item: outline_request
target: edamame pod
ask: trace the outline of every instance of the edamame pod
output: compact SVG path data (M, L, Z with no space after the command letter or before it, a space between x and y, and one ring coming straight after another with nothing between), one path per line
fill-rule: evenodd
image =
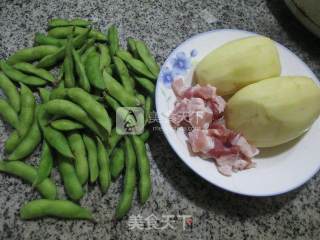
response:
M100 69L100 55L96 52L94 51L90 53L86 59L85 66L86 73L90 83L92 85L96 88L102 90L104 90L106 86L105 87L105 83L103 79L102 73Z
M19 121L17 113L15 111L9 104L6 100L2 99L0 99L0 115L3 119L5 122L9 123L12 127L17 128L19 127Z
M68 38L66 37L74 32L75 35L79 35L82 34L87 31L87 28L68 26L70 27L59 27L49 30L48 35L56 38ZM89 36L90 38L94 38L98 41L106 41L107 39L106 35L96 30L92 29L90 32Z
M105 69L106 72L110 75L114 74L113 73L111 66L107 66Z
M50 100L59 99L65 99L67 95L67 90L63 87L57 87L59 88L55 88L51 93L50 96Z
M86 183L88 179L89 175L89 168L87 159L85 146L81 135L77 132L74 132L68 135L68 141L74 156L75 156L75 169L79 180L82 185Z
M50 28L61 27L71 26L86 27L90 25L91 23L92 22L87 20L81 19L72 19L70 20L66 19L57 18L53 19L50 19L48 23L48 27Z
M112 178L115 179L120 175L124 167L125 160L125 156L124 152L122 148L115 148L112 154L111 153L110 162L110 170Z
M21 161L0 161L0 172L2 172L16 176L26 181L31 184L34 182L37 176L37 172L35 168ZM40 194L45 198L50 199L55 199L57 194L57 191L56 186L51 180L47 178L40 184L35 187Z
M119 48L119 36L118 31L115 25L113 25L109 27L107 35L109 44L110 46L110 52L111 56L114 56L118 50Z
M32 92L28 87L23 84L19 84L21 85L20 91L21 97L21 111L19 117L19 123L18 132L21 137L24 137L25 135L29 130L31 126L34 121L35 110L36 104L35 99Z
M146 78L135 76L135 80L139 83L139 85L148 91L148 93L153 94L154 94L155 90L155 84L154 86L153 82Z
M147 128L140 136L139 134L140 139L144 142L145 142L149 139L150 135L150 132Z
M123 86L128 92L133 93L134 93L134 88L135 86L133 78L131 78L128 70L125 64L121 59L117 57L113 57L113 63L114 61L116 71L118 75L119 76Z
M14 65L15 70L16 69L27 74L30 74L36 76L45 80L53 83L55 80L54 76L48 71L44 69L40 68L38 68L32 64L24 62L20 62Z
M96 181L99 175L99 171L97 153L97 147L95 141L89 136L84 134L83 136L83 140L86 147L88 160L89 166L89 168L90 182L93 183Z
M42 46L38 46L30 48L26 48L19 50L8 58L7 62L12 65L17 63L20 62L32 62L41 59L46 56L49 55L53 54L57 52L58 52L59 48L55 46L45 45L40 45Z
M45 142L47 141L43 141L42 151L41 153L39 166L37 170L37 176L33 184L33 186L36 186L42 183L46 178L50 178L51 170L52 172L53 163L53 159L51 151L49 145Z
M64 45L63 47L59 48L59 50L55 53L48 55L43 58L38 62L37 67L42 68L48 68L52 67L58 63L58 62L62 61L65 56L65 52L66 48ZM76 49L82 46L87 40L89 33L90 29L86 29L86 31L72 39L72 44L75 49ZM70 35L72 33L71 31Z
M79 180L74 167L70 161L62 156L60 154L59 159L59 171L62 178L65 190L66 193L71 200L76 201L80 200L83 197L84 193L82 186Z
M52 67L62 60L64 58L65 54L65 47L60 47L59 50L52 54L48 55L47 55L40 60L37 64L36 66L39 68L48 68Z
M20 111L20 96L14 84L1 72L0 73L0 87L5 95L8 99L9 103L16 112L17 113L21 112Z
M70 158L74 158L73 154L72 153L68 142L64 135L61 132L54 129L48 126L47 126L43 128L43 133L44 137L50 146L64 156Z
M111 61L109 49L106 45L102 44L98 44L98 48L100 53L100 69L101 71L105 68L111 64Z
M145 98L142 94L138 93L136 93L136 97L138 98L142 105L143 107L145 104Z
M103 106L98 102L88 93L82 89L80 88L71 88L67 90L67 94L69 98L80 106L87 112L89 116L101 125L109 134L111 131L112 123L110 118L107 112Z
M107 151L109 156L111 155L113 151L116 146L124 136L125 135L122 135L118 134L116 128L113 128L109 137L107 140L108 147Z
M44 136L44 137L48 144L62 155L69 158L73 158L74 157L72 153L68 142L64 135L61 132L56 130L49 126L48 125L48 114L46 113L45 106L43 105L39 105L37 115L37 119Z
M105 82L106 88L108 93L122 104L123 106L128 107L139 106L141 103L135 96L126 91L122 85L118 82L110 75L104 70L103 73L103 78Z
M69 117L87 126L89 129L102 138L105 138L104 133L99 127L88 115L82 108L70 101L61 99L54 99L45 104L46 111L50 114Z
M49 101L50 99L50 97L51 91L45 88L39 88L38 91L39 89L39 94L43 103L45 103Z
M110 167L110 163L109 158L106 152L105 148L103 144L99 138L97 138L97 152L99 168L99 179L101 190L104 193L106 193L109 187L111 182Z
M149 96L147 96L146 99L144 109L145 117L144 115L145 123L146 124L147 124L151 116L151 114L153 106L152 98Z
M3 60L0 60L0 67L6 76L10 78L11 80L29 85L38 86L44 85L48 82L43 79L34 76L30 76L23 73L17 70L12 66L8 64Z
M29 130L24 136L20 143L19 144L11 154L9 155L8 160L12 160L12 161L16 160L20 160L26 157L32 153L41 141L41 133L36 119L35 117L33 123L31 126Z
M137 49L135 43L135 39L134 39L130 37L128 38L127 39L127 47L131 54L136 58L138 58L138 54Z
M160 71L160 68L156 61L154 57L149 50L144 42L139 40L136 40L135 43L136 48L139 56L146 65L147 67L154 76L157 77Z
M41 199L39 200L35 200L28 203L23 206L20 211L20 215L21 219L25 220L36 219L46 217L54 217L68 219L79 219L92 220L92 214L90 210L83 208L76 204L70 201L64 200L49 200Z
M51 122L50 125L54 128L60 131L69 131L83 129L84 127L83 125L77 122L67 119L59 119Z
M58 84L57 85L59 89L59 86L63 85L64 88L64 78L63 80L64 76L64 68L61 66L59 70L58 76L57 79Z
M90 32L93 30L91 29L87 29L80 34L73 38L72 39L72 44L75 49L81 48L87 41L90 35Z
M129 52L125 50L120 48L116 53L116 57L117 56L123 60L124 59L128 59L133 58L133 57L130 52Z
M145 145L143 141L141 140L139 136L134 135L133 134L131 138L133 145L134 149L136 153L139 173L139 190L140 202L143 204L147 201L150 195L152 186L151 186L150 165L147 155Z
M124 186L123 191L120 197L120 200L117 206L115 215L117 219L121 218L128 213L132 205L132 202L135 188L136 184L136 157L131 141L126 135L125 140L125 149L126 167L125 165L126 170L124 180Z
M156 79L157 75L153 75L147 67L144 62L141 61L132 57L130 53L127 52L122 50L117 52L117 56L121 58L124 62L126 62L129 67L136 73L140 75L148 78L154 80Z
M91 47L94 46L95 42L95 39L94 38L90 38L90 40L89 38L85 44L83 44L83 46L79 49L77 51L79 55L85 54L84 53L85 51Z
M35 34L35 38L34 40L36 45L50 45L60 47L62 47L65 43L66 42L65 39L59 39L52 37L46 35L42 33L37 33Z
M72 46L71 39L69 36L65 49L65 56L63 64L64 71L65 77L64 82L65 80L65 85L67 88L76 86L75 85L74 68L74 64L72 54Z
M91 53L96 51L96 47L94 45L90 47L81 55L81 60L83 64L85 64L88 57Z
M5 144L5 151L8 153L12 153L13 151L18 145L22 140L24 136L27 132L29 127L31 126L34 116L34 111L35 101L32 93L31 90L24 86L22 87L21 88L21 99L23 103L22 102L21 110L22 108L19 118L21 123L20 123L18 127L19 129L19 133L18 130L13 131L7 140ZM42 100L45 101L44 99L48 100L48 94L50 94L47 89L42 88L40 89L39 89ZM20 101L20 95L19 97L19 103Z
M5 152L9 154L13 152L13 151L16 147L21 141L22 139L19 135L17 130L14 130L10 135L6 141L5 144Z
M81 58L79 54L76 50L72 49L72 54L75 66L76 71L79 78L79 86L85 90L85 91L90 92L90 84L86 74L85 67L81 60Z

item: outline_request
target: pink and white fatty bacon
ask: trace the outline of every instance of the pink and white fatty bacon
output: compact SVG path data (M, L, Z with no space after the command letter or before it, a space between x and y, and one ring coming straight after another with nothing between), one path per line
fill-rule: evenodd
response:
M197 85L190 87L185 86L182 79L176 79L172 84L172 88L177 98L174 108L170 116L170 122L174 128L185 127L187 132L188 142L193 153L205 158L214 159L218 170L222 174L226 176L231 176L233 172L250 168L255 166L252 158L259 153L257 148L249 144L245 138L240 134L226 128L223 118L223 112L227 104L221 96L217 96L215 87L209 85L203 86Z

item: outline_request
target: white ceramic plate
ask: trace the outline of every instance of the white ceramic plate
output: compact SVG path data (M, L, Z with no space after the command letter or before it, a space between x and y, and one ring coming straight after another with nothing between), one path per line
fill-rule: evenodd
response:
M184 42L173 51L163 65L157 82L156 93L156 104L157 112L163 132L171 146L183 161L195 172L210 183L229 191L241 194L253 196L269 196L284 193L294 189L300 186L311 178L320 169L320 118L315 122L309 131L300 138L289 143L278 147L262 150L259 156L254 159L257 164L256 168L238 172L229 177L225 177L218 172L214 163L195 156L191 156L187 148L186 137L181 129L177 131L171 127L168 117L172 110L176 98L170 86L173 79L177 77L183 77L186 83L191 84L192 77L194 66L206 55L214 49L232 40L250 36L257 34L244 31L223 29L199 34L191 38ZM308 66L293 53L285 47L277 43L277 47L280 56L282 68L282 75L301 75L311 77L318 85L318 80Z

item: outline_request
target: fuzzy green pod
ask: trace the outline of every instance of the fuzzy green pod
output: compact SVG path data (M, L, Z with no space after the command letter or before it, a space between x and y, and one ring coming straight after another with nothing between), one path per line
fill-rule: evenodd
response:
M50 122L50 125L57 130L62 131L70 131L82 129L85 127L83 125L75 121L74 121L67 119L59 119Z
M115 148L113 152L110 157L110 169L112 178L114 179L118 178L118 177L121 173L124 168L125 158L125 154L123 149L121 148Z
M117 29L115 25L113 25L109 27L107 35L108 40L110 47L110 52L111 56L114 56L118 50L119 48L119 34Z
M19 121L17 113L15 111L9 104L6 100L2 99L0 99L0 115L4 121L8 123L13 127L17 129L19 126Z
M0 87L7 98L9 103L16 112L17 113L21 112L20 111L20 96L15 85L11 82L9 78L5 77L7 76L1 72L0 73Z
M53 158L51 150L48 144L44 140L42 147L39 166L37 170L37 177L33 184L35 186L36 186L42 183L46 178L50 177L51 172L53 167Z
M137 162L139 173L139 190L140 202L143 204L147 201L151 193L152 184L151 181L150 168L150 164L148 159L144 142L141 140L139 136L133 135L131 138L132 142L137 158Z
M81 135L77 132L72 133L68 135L68 140L69 144L74 156L75 156L74 161L75 159L75 170L77 174L79 180L82 185L86 183L88 179L89 175L89 169L85 146Z
M34 76L27 75L16 69L12 66L8 64L3 60L0 60L0 67L6 76L13 81L20 82L18 83L23 83L27 85L36 86L41 86L46 84L47 82L47 81L38 77Z
M35 168L21 161L0 161L0 172L2 172L13 175L22 179L31 184L33 184L37 176L37 172ZM55 199L57 194L57 189L55 184L51 180L47 178L40 184L35 187L37 190L42 196L43 197L47 199Z
M96 182L97 179L99 175L98 157L97 154L97 147L94 139L91 137L85 134L83 136L83 140L86 147L89 167L90 182L92 183Z
M130 209L132 205L133 198L136 185L136 157L133 146L129 138L126 135L125 140L125 145L124 143L125 149L125 168L126 170L124 180L124 188L117 206L115 215L117 219L119 219L126 215Z
M67 94L69 98L80 106L87 112L89 116L97 122L109 133L111 132L112 123L108 113L102 104L101 104L94 99L91 94L87 93L87 92L80 88L71 88L67 90Z
M20 62L16 64L15 63L14 68L27 74L33 75L53 83L55 80L54 76L48 71L44 69L40 68L38 68L32 64L24 62Z
M52 37L46 35L42 33L37 33L36 32L34 42L35 40L35 45L50 45L58 47L62 47L66 42L65 39L59 39Z
M78 177L75 169L72 163L67 159L60 155L59 155L58 159L59 161L58 165L59 171L63 181L66 193L71 200L76 201L80 200L83 196L84 195L84 191Z
M99 168L99 179L101 191L104 193L106 193L111 183L110 164L109 158L107 153L103 144L99 138L97 138L97 152Z
M91 220L93 219L91 211L85 208L83 208L76 204L70 201L66 200L51 200L42 199L38 200L35 200L28 203L23 206L20 211L20 215L21 219L26 220L37 219L45 217L53 217L67 219L78 219Z
M29 48L26 48L19 50L12 55L8 58L8 64L12 64L11 65L15 64L19 62L32 62L41 59L46 56L49 55L57 53L59 50L59 48L55 46L46 45L42 45L40 46L33 47Z

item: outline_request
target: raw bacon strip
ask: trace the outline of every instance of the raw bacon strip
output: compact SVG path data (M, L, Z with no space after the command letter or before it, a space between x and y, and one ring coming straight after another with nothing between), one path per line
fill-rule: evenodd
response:
M208 85L204 86L197 85L188 88L184 86L182 79L178 79L173 82L172 86L173 90L177 97L174 109L170 116L170 120L173 126L178 127L192 127L191 131L187 128L185 128L189 143L192 152L203 158L209 158L214 159L219 172L226 176L231 176L233 172L250 168L256 166L251 158L259 153L258 149L248 143L246 139L240 134L226 128L223 117L223 113L226 106L225 100L221 97L216 95L216 88Z
M213 117L215 120L221 118L223 115L224 110L226 106L226 102L225 101L222 97L218 96L217 96L214 98L210 99L210 101L208 101L208 105L211 109L213 113Z
M195 153L199 153L199 152L203 153L207 153L209 150L214 148L215 147L214 142L208 135L207 137L207 133L205 130L195 129L193 131L189 132L188 140L192 150Z
M259 154L259 150L255 147L249 144L245 138L239 134L238 134L231 140L231 144L235 146L239 146L240 150L246 157L250 159L251 158L258 154Z
M216 88L213 87L209 85L203 86L201 86L197 84L197 85L194 86L187 89L182 96L182 97L186 98L190 98L194 97L201 98L205 100L207 100L214 99L216 96Z
M179 127L184 121L190 124L191 127L196 128L203 128L207 129L212 121L212 116L213 114L210 108L206 106L204 100L200 98L194 98L188 99L184 98L184 99L177 101L174 109L170 116L170 120L172 124L176 127Z
M189 102L188 113L188 117L187 122L194 128L202 128L207 129L212 121L212 118L213 114L210 108L206 107L204 100L200 98L191 98Z
M250 164L250 163L244 160L240 159L238 155L234 154L231 154L222 156L221 157L216 159L216 162L218 170L220 173L226 176L231 176L233 172L238 172L236 171L247 169L247 168Z
M187 89L190 89L184 85L183 79L179 78L179 79L174 80L172 84L172 88L174 93L175 93L176 97L181 98L184 94Z
M179 101L178 100L175 104L175 107L173 111L170 115L169 120L170 118L170 121L174 127L179 127L182 123L182 122L186 120L187 116L186 114L188 113L189 101L188 99L184 99Z
M216 96L216 88L209 85L203 86L201 86L198 84L192 87L186 87L183 82L183 79L180 78L175 80L172 84L172 88L177 98L187 98L189 99L194 97L199 98L201 98L205 100L214 99Z

